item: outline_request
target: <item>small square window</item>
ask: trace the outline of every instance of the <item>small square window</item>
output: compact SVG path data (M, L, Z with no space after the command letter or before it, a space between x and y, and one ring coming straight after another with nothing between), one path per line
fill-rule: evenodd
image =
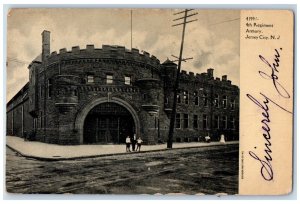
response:
M108 84L112 84L113 82L113 75L111 74L107 74L106 77L106 83Z
M129 76L125 76L125 85L131 85L131 77Z

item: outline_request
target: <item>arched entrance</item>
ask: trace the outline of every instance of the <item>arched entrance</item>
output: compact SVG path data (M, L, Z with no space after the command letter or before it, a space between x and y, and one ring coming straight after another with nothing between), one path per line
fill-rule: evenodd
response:
M77 134L79 138L79 143L82 144L84 143L84 127L85 121L91 110L95 107L101 104L107 103L111 103L116 104L126 109L130 114L132 118L133 118L135 131L134 132L139 138L140 134L140 121L137 113L133 107L127 102L119 98L115 97L108 98L106 97L102 97L100 98L96 98L92 100L81 109L78 113L75 120L74 129Z
M125 140L128 135L132 137L135 132L135 126L133 118L129 111L124 107L118 104L110 102L105 102L107 103L102 103L96 106L90 110L84 122L83 143L87 144L96 143L104 143L102 144L111 143L119 144L121 143L125 143Z

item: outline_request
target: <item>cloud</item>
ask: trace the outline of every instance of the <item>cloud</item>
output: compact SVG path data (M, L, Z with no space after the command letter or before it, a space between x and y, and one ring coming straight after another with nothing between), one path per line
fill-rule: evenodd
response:
M205 52L207 51L200 50L200 54L199 52L195 57L195 59L193 63L193 66L196 68L204 67L208 65L210 61L210 56L213 54L209 51Z

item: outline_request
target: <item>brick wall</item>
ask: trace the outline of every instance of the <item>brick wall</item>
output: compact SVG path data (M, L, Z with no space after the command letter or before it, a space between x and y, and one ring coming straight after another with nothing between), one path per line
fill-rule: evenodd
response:
M28 69L34 69L36 83L30 84L27 99L22 105L12 107L12 104L16 104L23 93L16 97L8 104L7 121L7 134L14 134L22 136L22 123L20 115L23 107L25 121L23 127L26 131L36 131L36 140L48 143L67 144L80 144L81 133L75 126L76 119L85 106L99 98L118 98L130 105L138 117L140 124L140 133L146 144L155 144L160 141L166 142L168 138L170 115L173 99L173 88L177 65L169 61L162 64L154 57L145 52L141 54L137 49L128 50L119 46L104 46L100 49L96 49L91 45L82 50L78 47L73 47L71 52L61 48L59 53L54 52L41 63L35 64ZM199 141L209 134L213 140L218 140L221 134L225 134L226 139L232 140L238 139L239 111L239 88L235 86L225 77L221 80L213 77L213 69L209 69L207 73L197 74L182 71L180 78L179 93L181 101L177 106L177 114L180 114L180 127L176 128L174 134L174 141ZM107 84L107 75L113 75L113 84ZM125 77L130 77L131 85L125 85ZM223 107L223 97L227 97L226 107ZM35 130L33 128L33 117L37 121ZM14 112L14 126L12 129L12 112ZM217 128L215 120L218 115L219 123ZM217 94L219 106L214 103ZM226 115L226 128L223 124L223 119ZM193 127L196 115L197 127ZM234 101L235 107L231 108L231 101ZM204 120L208 121L204 128Z

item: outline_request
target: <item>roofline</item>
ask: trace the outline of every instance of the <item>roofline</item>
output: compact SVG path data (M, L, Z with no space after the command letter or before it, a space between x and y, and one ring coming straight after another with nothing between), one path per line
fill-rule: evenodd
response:
M9 106L16 98L22 94L27 90L28 90L29 86L29 82L27 82L13 97L7 102L6 106Z

